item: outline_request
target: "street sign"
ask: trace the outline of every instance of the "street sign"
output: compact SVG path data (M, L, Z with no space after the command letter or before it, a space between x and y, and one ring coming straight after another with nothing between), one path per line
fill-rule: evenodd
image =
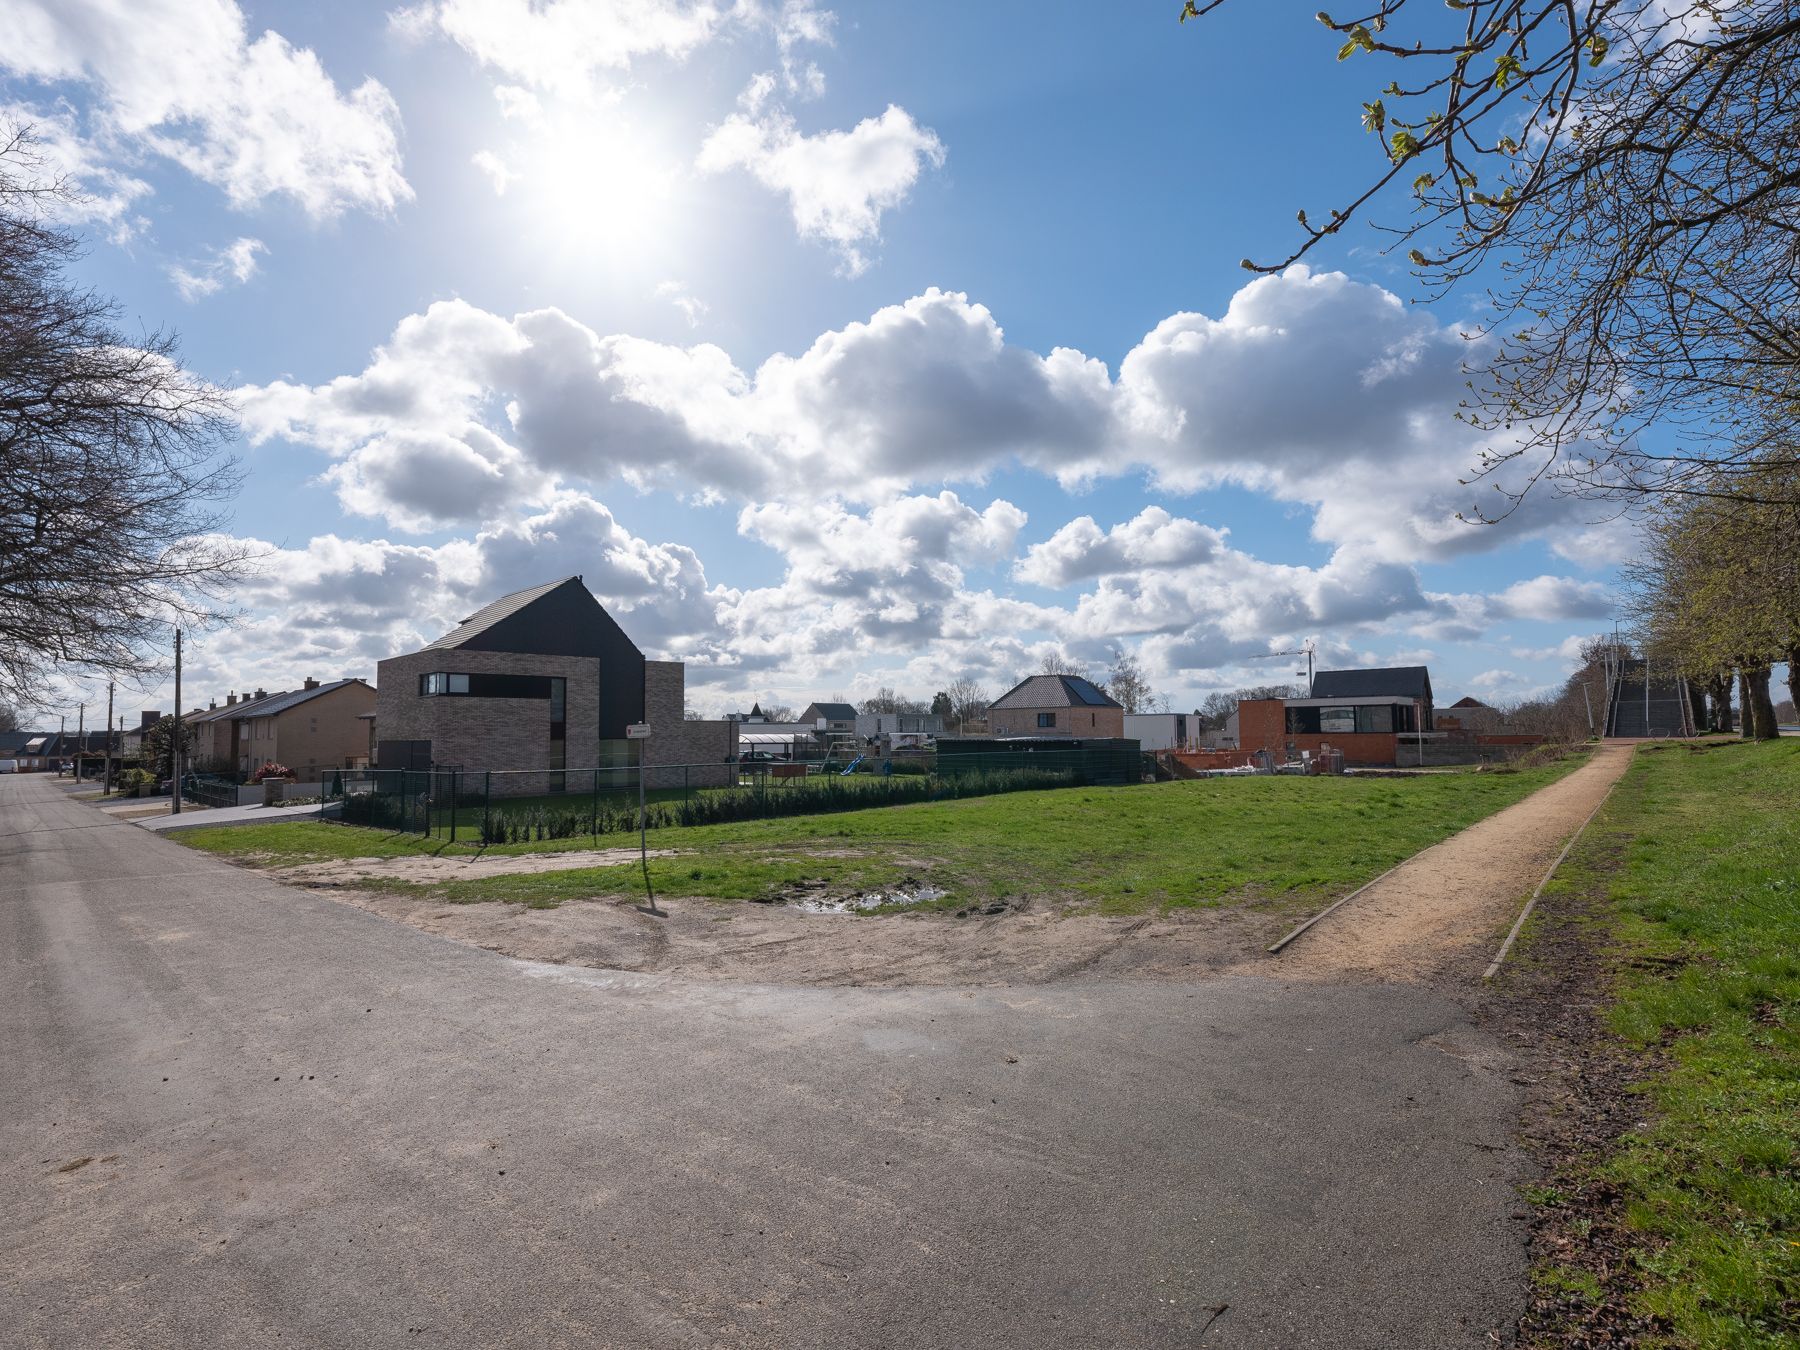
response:
M633 740L650 738L652 729L650 725L646 723L628 724L626 731L627 738Z

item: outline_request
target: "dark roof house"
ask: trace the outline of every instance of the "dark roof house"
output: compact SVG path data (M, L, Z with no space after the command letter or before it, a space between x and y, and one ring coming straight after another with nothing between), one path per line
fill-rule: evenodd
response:
M844 702L813 702L801 715L801 721L815 721L820 718L833 722L854 722L857 715L854 705Z
M1318 699L1339 698L1398 698L1432 703L1432 696L1427 666L1410 666L1393 668L1362 668L1316 672L1310 697Z
M1060 674L1029 676L989 705L992 710L1021 709L1040 709L1060 707L1089 708L1122 708L1119 704L1092 682L1080 676Z

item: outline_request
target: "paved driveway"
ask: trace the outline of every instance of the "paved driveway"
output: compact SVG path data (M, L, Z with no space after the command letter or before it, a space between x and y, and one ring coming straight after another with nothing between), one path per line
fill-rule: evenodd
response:
M51 1346L1043 1346L1484 1347L1521 1309L1524 1235L1510 1188L1521 1162L1509 1139L1515 1093L1487 1043L1449 1002L1414 990L1233 978L1183 985L1080 984L995 990L863 991L693 985L522 963L446 941L237 870L103 816L32 776L0 778L0 1321L9 1343Z

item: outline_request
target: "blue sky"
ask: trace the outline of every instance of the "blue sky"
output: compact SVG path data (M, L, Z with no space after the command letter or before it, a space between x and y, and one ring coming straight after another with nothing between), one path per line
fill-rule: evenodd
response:
M1276 260L1297 242L1296 207L1323 212L1377 164L1356 119L1370 71L1336 63L1309 6L1244 3L1181 27L1173 5L678 3L673 0L429 0L409 6L0 0L0 106L38 126L46 149L87 189L85 278L119 297L131 322L178 327L195 371L239 392L247 477L232 528L269 546L238 623L192 644L196 693L362 673L506 590L579 571L646 650L690 661L690 700L704 709L896 686L922 696L967 672L997 692L1055 650L1102 668L1121 647L1138 654L1175 707L1290 668L1258 655L1315 639L1328 663L1428 660L1441 695L1516 696L1560 681L1578 637L1610 625L1610 569L1630 547L1630 528L1586 504L1536 497L1502 528L1456 527L1477 442L1452 419L1474 292L1424 309L1372 231L1350 230L1297 271L1255 281L1237 259Z

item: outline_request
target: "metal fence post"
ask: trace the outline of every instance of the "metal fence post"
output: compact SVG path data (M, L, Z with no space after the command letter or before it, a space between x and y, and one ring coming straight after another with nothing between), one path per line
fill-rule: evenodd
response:
M459 783L460 775L458 770L451 770L451 803L450 842L454 844L457 840Z
M597 841L597 825L598 803L600 787L600 770L597 766L590 774L590 837Z
M484 846L493 838L490 819L491 803L491 771L484 771L483 829L482 840Z

